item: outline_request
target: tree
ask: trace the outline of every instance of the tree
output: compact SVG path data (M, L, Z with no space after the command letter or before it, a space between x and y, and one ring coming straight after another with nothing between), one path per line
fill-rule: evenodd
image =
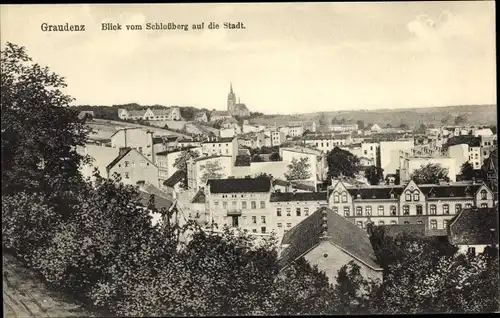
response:
M341 314L353 314L367 312L368 296L372 285L378 282L367 282L361 274L360 266L351 260L348 264L344 265L339 269L335 286L336 295L338 299L337 307L335 312Z
M372 166L368 167L365 172L365 177L367 178L371 185L378 185L383 176L383 169L379 168L381 167Z
M419 169L416 169L412 174L410 178L418 184L433 184L437 183L441 180L448 181L450 180L448 176L448 169L443 167L439 164L434 164L430 163L426 165L422 165Z
M346 177L354 177L359 170L360 162L358 157L349 152L345 150L340 149L339 147L335 147L334 149L327 154L328 175L328 179L335 177L345 176Z
M363 130L365 127L364 121L362 120L358 120L357 122L358 128L359 130Z
M24 191L36 192L42 191L49 195L58 192L54 189L68 189L80 181L79 166L86 158L78 154L76 146L84 146L89 129L85 124L85 120L78 119L78 112L68 106L73 99L61 91L66 87L64 78L33 62L26 52L25 48L8 42L1 54L1 124L2 130L1 134L2 194Z
M252 162L262 162L264 161L260 155L259 154L255 154L252 158Z
M426 125L422 123L419 127L416 132L421 134L425 134L425 133L427 129Z
M328 126L328 122L326 117L324 113L321 113L319 117L319 126L322 127Z
M217 161L208 161L204 166L203 164L200 168L203 172L200 180L204 185L208 180L213 179L220 179L224 177L225 175L223 171L223 168L219 160L215 160Z
M235 166L250 166L251 162L251 157L248 155L238 155L237 157L236 155Z
M459 125L463 124L467 122L467 119L465 115L460 115L456 117L455 117L454 121L455 125Z
M289 172L285 173L285 178L290 181L293 180L305 180L310 178L311 176L309 169L311 165L309 162L309 158L307 157L302 157L298 159L294 157L291 162L288 166L288 171Z
M407 124L405 123L401 123L399 126L400 129L407 130L409 129Z
M270 155L269 159L272 161L281 161L282 159L279 154L280 153L274 152Z
M186 188L187 188L187 165L188 161L192 158L197 158L199 157L199 153L190 149L185 150L181 151L180 155L175 159L173 166L182 172L182 176L181 187Z
M462 180L472 180L476 175L475 171L472 165L472 164L467 161L461 166L461 170L460 174L462 178Z

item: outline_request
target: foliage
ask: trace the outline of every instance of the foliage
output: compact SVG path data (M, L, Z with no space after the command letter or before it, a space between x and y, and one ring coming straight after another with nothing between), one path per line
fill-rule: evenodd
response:
M365 124L363 120L358 120L357 122L358 128L359 130L363 130L365 128Z
M368 167L365 172L365 176L368 180L371 185L378 185L380 181L383 177L383 169L379 168L381 167L372 166Z
M416 131L416 132L421 134L425 134L425 133L427 129L426 125L422 123Z
M173 166L174 167L181 171L182 175L181 187L183 188L187 188L187 164L190 159L193 158L193 159L199 157L199 153L195 151L189 149L181 151L180 155L175 159Z
M203 184L205 184L208 180L213 179L220 179L224 177L225 176L223 170L223 168L219 160L215 160L217 161L208 161L205 165L201 165L200 170L203 171L200 179Z
M471 163L467 161L461 167L460 175L461 175L462 180L471 180L476 176L476 172L475 172L473 167Z
M311 165L309 162L309 158L307 157L302 157L298 159L294 157L291 162L288 166L288 171L289 172L285 173L285 178L288 180L305 180L310 178L311 176L309 169Z
M274 152L270 155L269 159L272 161L281 161L282 159L279 154L280 153Z
M345 176L346 177L354 177L358 173L360 164L359 158L349 152L345 150L340 149L339 147L335 147L332 151L328 152L327 156L328 174L328 179L335 177Z
M250 166L251 162L251 157L247 155L238 155L237 157L236 155L235 166Z
M455 125L459 125L463 124L467 122L467 117L464 115L460 115L456 117L455 117L454 121Z
M1 123L2 129L1 136L2 160L2 194L26 191L35 192L41 189L63 189L69 187L71 182L78 182L78 167L85 158L77 153L76 147L84 144L88 131L84 120L78 119L78 112L68 107L73 99L61 92L66 86L64 78L50 72L47 67L43 67L33 62L26 52L25 48L8 42L1 54L1 102L2 114Z
M260 155L256 154L254 156L253 154L251 161L254 162L264 162L263 158Z
M449 181L448 173L448 169L443 167L439 164L434 164L430 163L426 165L422 165L419 169L417 169L412 173L411 178L413 180L418 184L435 184L439 182L439 180Z
M319 116L318 123L319 123L319 127L324 127L328 126L328 121L326 117L325 113L321 113Z

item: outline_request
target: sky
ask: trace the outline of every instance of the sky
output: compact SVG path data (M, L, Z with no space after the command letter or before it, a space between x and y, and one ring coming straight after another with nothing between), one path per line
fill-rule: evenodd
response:
M418 2L345 3L173 4L141 5L0 5L0 36L2 49L7 41L24 46L33 60L67 79L67 92L76 99L75 104L108 105L129 103L191 106L222 110L226 108L230 81L238 98L253 112L274 113L298 113L360 109L374 110L378 109L480 104L496 104L495 10L493 1L466 1ZM163 23L188 24L190 30L101 31L101 22L128 24ZM51 24L86 24L86 32L43 32L40 25L45 22ZM221 28L223 22L244 23L245 30L228 30ZM207 30L208 23L212 21L221 25L220 30ZM192 30L191 24L205 22L205 30Z

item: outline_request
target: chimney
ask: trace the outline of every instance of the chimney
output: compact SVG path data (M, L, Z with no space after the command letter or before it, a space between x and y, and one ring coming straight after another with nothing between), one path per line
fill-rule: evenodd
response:
M321 240L327 240L329 239L328 232L328 224L327 213L328 213L326 205L322 204L321 206L322 220L322 233L320 239Z
M119 150L119 156L121 156L129 150L131 149L127 147L120 147Z

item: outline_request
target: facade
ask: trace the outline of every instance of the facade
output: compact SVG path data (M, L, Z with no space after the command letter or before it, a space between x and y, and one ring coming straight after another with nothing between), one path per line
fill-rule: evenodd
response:
M356 124L335 124L329 126L329 131L336 132L344 132L357 131L358 129L358 125Z
M233 116L245 117L249 117L250 116L250 112L246 105L242 103L240 103L239 98L237 103L236 101L236 96L234 92L233 91L232 82L230 85L230 92L228 93L227 102L227 111Z
M244 134L251 133L255 133L261 131L260 127L254 125L244 124L242 126L242 133Z
M160 152L156 154L156 164L159 170L160 185L163 185L163 182L170 178L178 169L174 166L176 159L180 157L183 151L188 150L192 151L197 152L200 157L202 153L201 147L187 147L185 148L181 148L171 151L166 151Z
M271 192L271 180L266 178L246 178L244 179L231 179L209 180L205 191L207 211L210 211L210 221L216 224L219 228L225 225L245 229L252 233L260 233L267 234L272 232L269 229L270 225L269 204Z
M374 124L370 129L370 131L374 133L378 133L382 132L382 128L377 124Z
M194 121L201 122L208 122L208 117L206 112L204 111L199 111L201 112L197 112L194 117Z
M343 148L348 144L347 139L343 138L339 136L310 136L304 139L304 144L307 146L313 147L325 153L330 151L337 147Z
M118 117L123 120L139 120L139 119L148 121L169 120L180 120L182 119L179 107L168 107L170 108L154 109L148 108L145 110L134 110L118 109Z
M282 161L288 165L294 158L298 160L303 157L307 158L310 165L309 169L310 177L306 180L324 180L326 173L326 157L320 151L316 151L312 149L304 148L280 148L280 156L282 159Z
M375 164L377 161L377 154L379 147L379 143L374 143L363 142L361 145L362 157L365 157L371 159Z
M350 187L345 185L340 181L335 181L328 193L328 206L333 210L360 227L365 228L367 222L373 222L378 225L405 224L425 224L430 230L444 230L450 219L464 208L475 206L484 207L493 207L493 193L486 184L468 183L427 184L417 185L413 180L405 185Z
M304 134L304 130L302 126L298 125L294 126L285 126L281 127L278 129L279 131L284 133L285 135L285 137L300 137Z
M210 121L213 122L220 121L233 118L231 114L227 111L213 111L210 116Z
M159 170L157 166L143 154L134 148L119 148L119 154L106 168L108 178L112 178L115 173L121 176L121 180L124 184L135 185L139 182L143 181L143 182L151 184L156 187L159 187Z
M284 132L280 131L274 131L270 132L271 146L279 146L286 140L286 136Z
M400 151L410 152L414 145L414 139L408 140L386 141L382 141L379 143L380 151L380 164L383 171L384 177L388 174L396 174L396 170L399 169L400 163Z
M108 164L114 160L119 154L119 148L110 147L99 145L91 144L87 144L84 146L77 146L77 151L79 155L85 156L89 156L92 160L92 162L87 164L81 164L80 169L81 174L85 178L93 178L94 169L97 168L99 172L102 177L107 177L107 172L106 168Z
M294 227L285 234L282 241L282 250L279 261L282 268L285 268L297 260L302 257L306 260L313 266L317 266L319 270L325 273L331 283L335 282L340 268L351 261L360 266L360 270L362 277L367 278L382 280L382 269L375 261L376 258L367 233L326 207L322 207Z
M238 155L238 151L239 145L237 137L230 137L228 138L215 138L211 140L202 143L202 152L210 156L217 155L228 156L232 157L232 163L234 163L237 155Z
M111 137L111 146L117 148L132 148L136 149L141 153L145 155L149 160L154 162L153 141L153 132L145 131L140 128L126 128L116 131Z
M204 180L204 176L206 169L206 164L214 164L218 162L222 170L217 172L222 178L226 178L232 176L233 160L231 156L212 155L214 156L208 156L200 157L195 159L191 159L187 164L187 178L188 188L193 191L196 191L205 186L206 181Z
M455 158L451 157L438 156L434 157L414 157L406 156L400 158L400 165L399 169L400 177L401 182L405 182L409 181L413 172L418 169L428 164L437 164L448 170L448 177L452 182L456 182L456 176L461 172L456 170L457 165L456 164Z
M486 246L494 245L498 247L498 208L470 208L464 209L450 221L448 229L448 236L450 243L458 247L460 253L478 254L483 252Z
M223 138L231 138L236 136L237 135L237 131L236 128L232 127L228 128L224 128L220 129L220 137Z

